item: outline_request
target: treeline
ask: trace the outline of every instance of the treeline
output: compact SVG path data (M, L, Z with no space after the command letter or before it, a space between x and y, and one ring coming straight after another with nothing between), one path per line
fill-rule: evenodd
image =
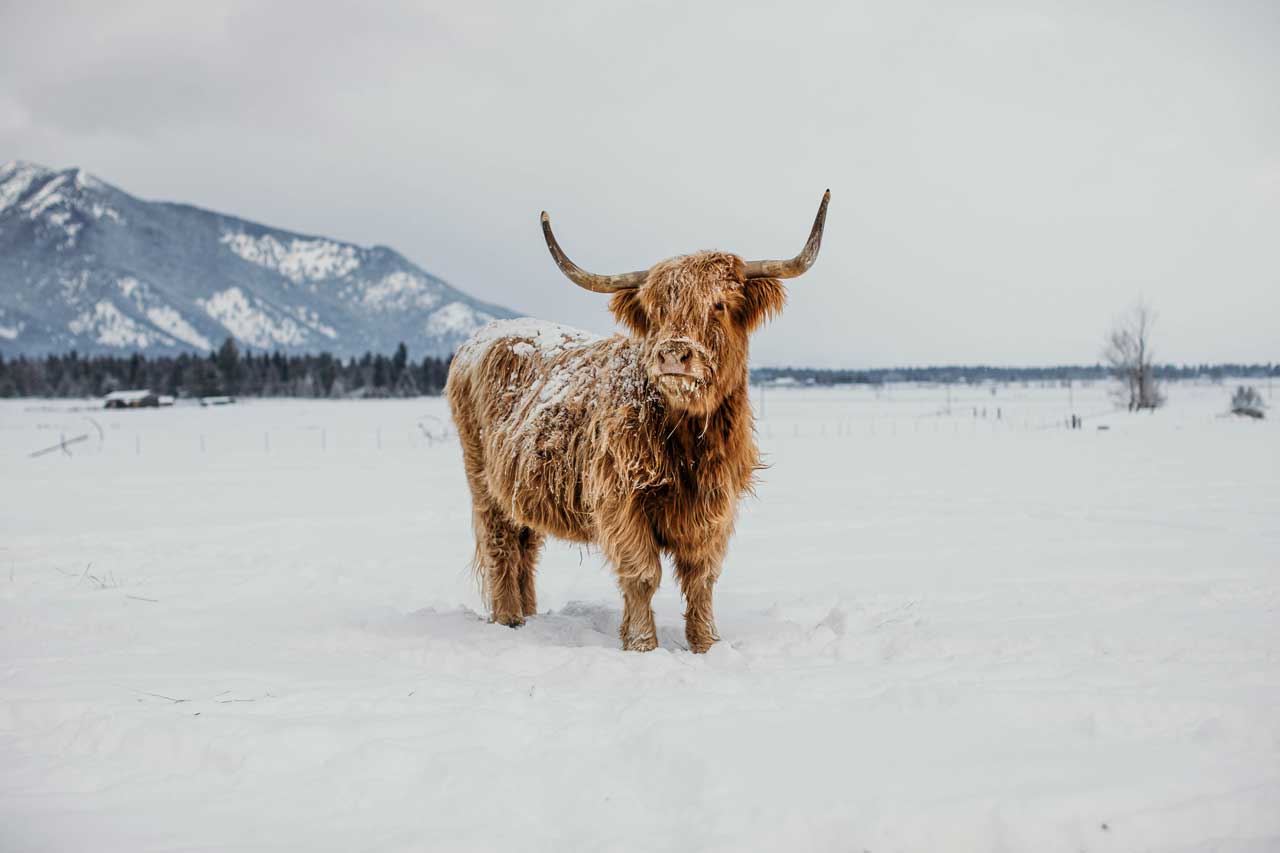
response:
M811 385L883 384L889 382L924 382L954 384L1025 382L1099 381L1111 378L1110 367L1098 365L1068 365L1047 367L939 366L857 370L802 368L756 368L751 371L751 382L758 383L785 381ZM1280 377L1280 364L1242 364L1225 363L1192 365L1155 365L1155 375L1160 380L1205 379L1218 381L1228 377L1264 378L1269 376Z
M232 396L330 398L355 397L406 397L441 394L447 375L449 360L431 357L410 361L407 348L402 342L392 356L368 353L361 357L344 360L328 354L308 355L241 352L233 340L228 339L218 351L207 356L189 355L147 357L137 353L130 356L81 356L74 352L37 358L0 359L0 397L77 397L100 396L115 390L148 388L156 392L177 397Z
M370 353L344 360L329 354L307 355L241 352L233 340L228 338L218 351L207 356L191 355L145 357L138 352L130 356L81 356L76 353L7 359L0 354L0 397L97 397L115 390L144 388L177 397L232 396L334 398L353 397L410 397L442 393L450 360L430 357L411 362L403 342L391 356ZM757 368L750 371L753 384L786 381L809 385L873 384L900 382L963 383L1097 381L1110 379L1109 369L1101 364L1088 366L1025 367L949 366L855 370L803 368ZM1204 364L1196 365L1156 365L1156 375L1160 380L1280 377L1280 364Z

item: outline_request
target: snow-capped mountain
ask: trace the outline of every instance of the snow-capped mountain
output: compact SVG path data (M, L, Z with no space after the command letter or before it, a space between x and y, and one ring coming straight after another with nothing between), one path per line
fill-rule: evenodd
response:
M294 233L186 205L140 200L78 169L54 170L30 162L12 161L0 167L0 353L31 355L75 349L82 353L210 351L229 336L252 350L327 351L344 356L392 350L403 340L414 355L447 355L478 326L496 318L516 316L510 310L474 300L385 247L367 248L324 238Z

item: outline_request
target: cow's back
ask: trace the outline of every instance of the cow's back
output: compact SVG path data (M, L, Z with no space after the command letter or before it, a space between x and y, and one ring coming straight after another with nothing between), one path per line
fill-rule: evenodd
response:
M604 339L567 327L531 319L494 322L483 328L458 350L451 365L447 391L473 484L481 483L494 503L521 524L574 541L593 540L591 472L620 415L624 416L629 399L643 395L633 344L621 337Z

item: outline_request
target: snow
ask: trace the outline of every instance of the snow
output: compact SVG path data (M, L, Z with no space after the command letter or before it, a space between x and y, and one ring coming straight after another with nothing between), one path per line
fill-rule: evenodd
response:
M402 310L414 307L427 309L433 307L441 298L429 281L421 276L404 271L394 271L366 287L360 297L362 304L370 308L383 311Z
M76 169L74 175L74 180L75 186L79 189L88 189L98 191L106 189L105 185L95 177L82 169Z
M59 190L68 187L66 174L57 174L49 168L29 162L14 160L0 165L0 211L7 209L31 188L37 180L52 178L19 208L34 219L44 213L51 207L68 200ZM77 196L77 201L84 202L78 206L95 219L106 217L117 223L124 223L124 217L116 210L98 200ZM107 189L100 181L79 168L73 173L70 187L75 190L101 191ZM64 212L56 219L49 217L54 225L63 225L70 216L69 212Z
M19 209L26 213L33 219L39 216L51 207L64 201L64 197L57 191L66 183L66 175L59 174L49 180L34 194L23 203Z
M117 287L122 295L128 298L136 299L140 298L143 290L145 289L137 279L131 276L126 276L117 280Z
M425 324L424 332L428 335L442 335L447 334L466 335L479 328L492 319L492 315L481 312L460 301L453 301L431 313Z
M82 170L77 170L73 173L58 173L37 164L13 160L0 166L0 213L11 207L26 195L17 209L33 220L42 218L47 225L64 232L64 238L58 248L62 250L74 247L84 224L73 220L75 211L86 214L97 220L105 216L117 223L124 223L122 214L97 200L87 197L80 191L105 189L104 185ZM30 193L32 186L44 181L34 193Z
M151 323L174 338L202 350L210 351L214 348L210 340L200 333L175 309L170 306L154 306L146 309L146 316Z
M126 314L112 301L102 299L82 311L66 325L68 330L77 335L93 333L95 342L105 345L145 349L153 344L171 346L180 341L204 350L212 350L211 342L200 333L173 307L156 303L156 296L145 283L132 276L124 276L116 280L116 286L122 298L131 302L154 328L149 328ZM63 290L69 295L83 290L88 274L82 272L78 280L63 281ZM219 303L214 310L232 310L224 304Z
M306 330L288 316L273 317L263 306L261 301L255 297L252 304L248 296L238 287L233 286L224 290L215 292L207 299L196 300L209 316L221 323L231 334L241 341L255 347L268 348L274 345L298 345L306 339Z
M355 247L324 239L291 239L287 245L269 234L254 237L242 232L225 232L219 241L244 260L279 272L295 283L339 277L359 268L360 260Z
M132 276L123 276L115 282L122 297L132 302L153 326L164 334L154 336L158 342L172 345L177 340L206 351L213 349L210 341L196 330L176 309L169 305L159 304L157 296L147 284ZM87 325L86 314L76 319L76 332ZM136 324L132 327L138 330L138 334L147 337Z
M63 300L69 303L77 302L88 291L89 271L84 268L73 276L62 278L60 282Z
M567 326L533 318L523 317L511 319L494 320L478 328L455 354L453 364L459 368L467 367L478 361L495 341L510 338L524 339L512 347L513 351L522 356L531 355L536 351L545 359L553 358L561 352L579 348L601 340L599 336Z
M298 305L289 309L294 316L304 324L310 328L331 339L337 339L338 333L334 328L322 322L317 311L304 305Z
M153 343L172 344L172 340L142 327L132 318L125 314L110 300L100 300L89 309L84 310L67 324L68 330L77 335L92 334L97 343L112 346L145 349Z
M152 395L153 392L149 389L138 389L134 390L124 390L116 391L106 394L103 398L104 401L116 401L129 403L141 401Z
M34 182L47 177L52 174L50 170L33 163L14 160L5 163L0 169L0 212L9 207L28 191Z
M244 401L233 407L100 412L98 402L0 401L0 742L0 848L19 850L813 850L1260 851L1280 848L1280 492L1280 425L1223 416L1233 385L1172 384L1167 410L1151 415L1108 414L1103 385L1073 389L1086 430L1066 431L1067 389L998 387L940 388L752 389L769 466L743 511L715 600L722 641L705 657L685 652L679 596L669 574L655 601L661 648L644 656L618 650L619 594L595 552L551 544L538 572L540 613L519 631L485 623L471 573L470 511L457 441L426 443L421 426L448 420L442 399L364 402ZM88 440L34 460L25 455L83 433Z
M20 321L12 325L0 325L0 338L7 340L15 340L23 331L26 324Z
M126 224L126 220L124 216L115 209L94 199L87 207L88 213L96 220L100 220L105 217L115 223L122 225Z
M645 382L639 347L621 335L605 339L572 328L525 318L497 322L482 330L467 347L456 355L450 371L476 371L481 363L478 356L496 345L504 346L521 359L537 359L531 374L512 366L500 406L494 413L503 438L499 451L524 461L514 473L513 501L522 492L522 484L533 480L548 458L544 449L570 446L577 431L594 428L591 423L600 404L628 409L642 421L657 411L658 391ZM640 463L628 466L628 488L639 489L661 484L660 473Z
M16 160L5 163L0 169L0 211L4 211L20 198L29 188L36 179L47 174L48 170L34 164Z

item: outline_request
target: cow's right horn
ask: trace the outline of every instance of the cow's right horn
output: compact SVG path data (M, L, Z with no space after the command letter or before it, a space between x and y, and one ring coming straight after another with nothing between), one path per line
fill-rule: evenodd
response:
M584 289L599 293L612 293L621 290L637 288L643 284L648 274L647 270L614 275L598 275L584 271L568 258L560 247L553 234L548 213L543 211L541 215L542 230L550 253L562 272L572 281Z
M793 258L785 260L774 260L752 261L744 263L744 277L749 279L754 278L775 278L780 279L793 278L801 275L809 269L817 258L821 245L830 193L829 188L823 196L809 237L801 252Z

